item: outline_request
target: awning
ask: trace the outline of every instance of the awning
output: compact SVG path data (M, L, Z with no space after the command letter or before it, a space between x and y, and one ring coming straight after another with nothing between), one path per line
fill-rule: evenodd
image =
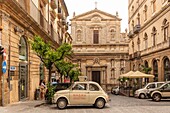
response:
M129 78L129 76L133 74L134 72L135 71L130 71L126 73L119 76L122 78L124 77Z
M129 76L127 77L130 78L154 78L154 75L148 74L143 73L139 71L137 71L135 72Z

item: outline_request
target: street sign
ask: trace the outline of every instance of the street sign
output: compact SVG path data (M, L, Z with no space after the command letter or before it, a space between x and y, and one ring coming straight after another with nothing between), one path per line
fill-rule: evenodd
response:
M6 73L7 67L7 65L6 61L3 61L2 64L2 73Z

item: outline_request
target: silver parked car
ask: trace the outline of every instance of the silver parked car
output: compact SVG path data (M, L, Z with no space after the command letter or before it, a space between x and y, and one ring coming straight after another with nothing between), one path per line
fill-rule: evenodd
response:
M146 98L147 96L147 94L146 93L151 90L160 86L166 82L152 82L147 84L144 86L144 87L135 91L135 97L142 99Z
M116 86L111 88L111 93L117 95L119 94L119 89L120 91L119 86Z

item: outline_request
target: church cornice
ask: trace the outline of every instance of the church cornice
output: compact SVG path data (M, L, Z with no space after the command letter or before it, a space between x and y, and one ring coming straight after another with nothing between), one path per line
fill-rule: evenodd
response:
M97 9L96 9L89 11L82 14L76 16L71 19L70 20L70 21L77 20L82 20L78 18L88 15L89 14L91 14L97 12L104 15L108 16L112 18L114 18L114 19L110 19L111 20L115 20L115 19L120 21L123 19L118 18L118 17L108 13L102 11ZM109 20L109 19L105 19L105 20ZM83 18L83 20L84 20L84 19ZM87 18L87 20L88 20L88 19ZM89 18L89 20L90 20L90 19Z

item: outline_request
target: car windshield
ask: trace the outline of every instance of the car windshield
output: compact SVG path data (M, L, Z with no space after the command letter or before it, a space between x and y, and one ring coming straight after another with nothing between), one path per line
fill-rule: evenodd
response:
M74 84L71 84L69 88L68 86L68 89L72 89L72 88Z

